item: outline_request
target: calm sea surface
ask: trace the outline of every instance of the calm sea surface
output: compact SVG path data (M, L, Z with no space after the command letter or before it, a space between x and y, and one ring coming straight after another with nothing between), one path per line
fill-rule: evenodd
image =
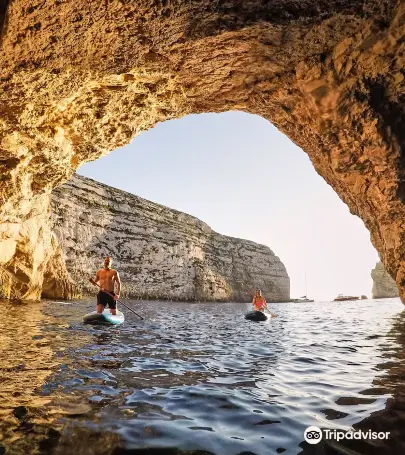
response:
M0 454L143 454L218 454L222 455L253 454L405 454L405 308L397 298L375 301L272 304L271 308L279 316L259 324L243 320L248 304L195 304L160 302L127 302L146 319L142 321L121 306L126 316L125 324L116 327L82 325L82 316L94 308L93 302L52 302L13 304L3 301L0 323ZM392 432L388 441L323 441L316 446L304 442L304 429L311 425L326 429L369 429Z

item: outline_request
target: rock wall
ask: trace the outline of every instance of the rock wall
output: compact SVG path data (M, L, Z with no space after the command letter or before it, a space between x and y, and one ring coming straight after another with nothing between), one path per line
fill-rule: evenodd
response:
M260 287L269 301L287 301L290 296L289 277L283 264L268 247L251 242L221 235L215 232L206 224L194 217L148 201L75 174L68 182L54 190L52 194L52 226L66 259L67 268L72 278L84 292L94 294L95 289L88 281L102 265L104 256L112 256L123 283L123 295L137 297L156 299L239 301L250 301L251 297L241 285L241 281L251 288ZM52 289L52 278L46 286Z
M53 188L67 180L82 163L96 159L129 142L136 135L159 122L193 113L241 110L259 115L269 120L308 154L316 170L330 184L353 213L362 218L385 267L395 279L403 301L405 297L405 122L405 3L397 0L249 0L91 1L5 0L0 8L0 279L0 295L30 298L38 298L49 261L58 253L52 246L52 234L47 219L47 199Z
M384 266L381 262L378 262L375 267L371 272L371 276L373 280L372 294L372 298L383 298L398 297L399 295L398 288L395 282L386 270Z
M32 198L29 202L22 204L21 211L27 215L21 220L16 217L10 202L5 203L10 206L5 219L0 225L0 298L37 300L41 297L44 275L51 264L57 262L58 246L49 222L50 216L50 195L42 194ZM53 268L59 277L64 277L61 286L65 289L71 288L71 293L65 292L57 297L72 297L76 293L69 278L63 263ZM0 173L0 181L2 177Z

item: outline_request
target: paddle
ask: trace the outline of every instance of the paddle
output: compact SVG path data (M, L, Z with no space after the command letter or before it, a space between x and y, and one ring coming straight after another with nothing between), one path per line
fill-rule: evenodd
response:
M111 296L111 297L115 297L111 293L103 289L102 289L100 285L93 280L95 279L90 278L89 280L93 285L98 286L101 290L103 292ZM136 312L121 301L117 299L117 303L118 302L136 315L142 320L145 319L137 313Z
M243 282L241 283L244 288L253 296L251 297L255 297L255 294L248 288L247 287ZM266 304L266 308L265 308L269 314L271 314L272 317L277 317L277 315L271 312L270 311L267 307L267 302Z

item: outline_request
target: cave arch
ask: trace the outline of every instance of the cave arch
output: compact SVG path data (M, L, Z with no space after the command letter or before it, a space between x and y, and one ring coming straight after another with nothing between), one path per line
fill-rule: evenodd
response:
M0 146L1 187L0 288L2 297L38 298L44 274L59 261L48 220L49 194L53 187L67 180L80 163L95 159L128 142L139 132L152 127L158 122L192 113L242 110L263 116L288 136L308 154L316 170L335 190L353 213L362 218L385 265L398 284L403 300L405 296L405 254L403 218L404 204L403 118L405 34L405 7L399 2L325 0L297 2L220 0L127 1L79 2L13 0L8 3L2 30L0 81L1 100ZM67 276L60 270L60 279L66 296L71 292Z

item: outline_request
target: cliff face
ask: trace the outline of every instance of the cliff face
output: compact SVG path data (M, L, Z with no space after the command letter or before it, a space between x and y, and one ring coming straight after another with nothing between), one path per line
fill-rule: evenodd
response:
M371 276L373 280L372 298L381 298L398 297L399 295L398 288L395 282L385 269L384 265L379 261L371 272Z
M123 284L123 294L129 296L160 299L239 301L250 301L250 295L241 286L241 281L251 288L260 287L268 300L281 301L289 299L289 279L285 267L268 247L251 242L221 235L196 218L74 174L68 182L54 190L52 194L52 226L66 259L67 268L72 278L85 292L94 294L95 288L87 281L102 265L104 256L113 256L113 266L119 271ZM52 288L52 276L46 284L46 288Z
M69 179L80 164L96 159L129 142L134 136L159 122L193 113L241 110L259 115L269 120L308 154L316 170L330 184L353 213L362 218L386 268L395 279L403 301L405 297L405 114L405 4L396 0L249 0L103 1L5 0L0 7L0 296L35 298L41 294L43 278L56 268L47 264L58 261L58 253L47 218L47 200L53 188ZM66 291L70 284L60 286Z

